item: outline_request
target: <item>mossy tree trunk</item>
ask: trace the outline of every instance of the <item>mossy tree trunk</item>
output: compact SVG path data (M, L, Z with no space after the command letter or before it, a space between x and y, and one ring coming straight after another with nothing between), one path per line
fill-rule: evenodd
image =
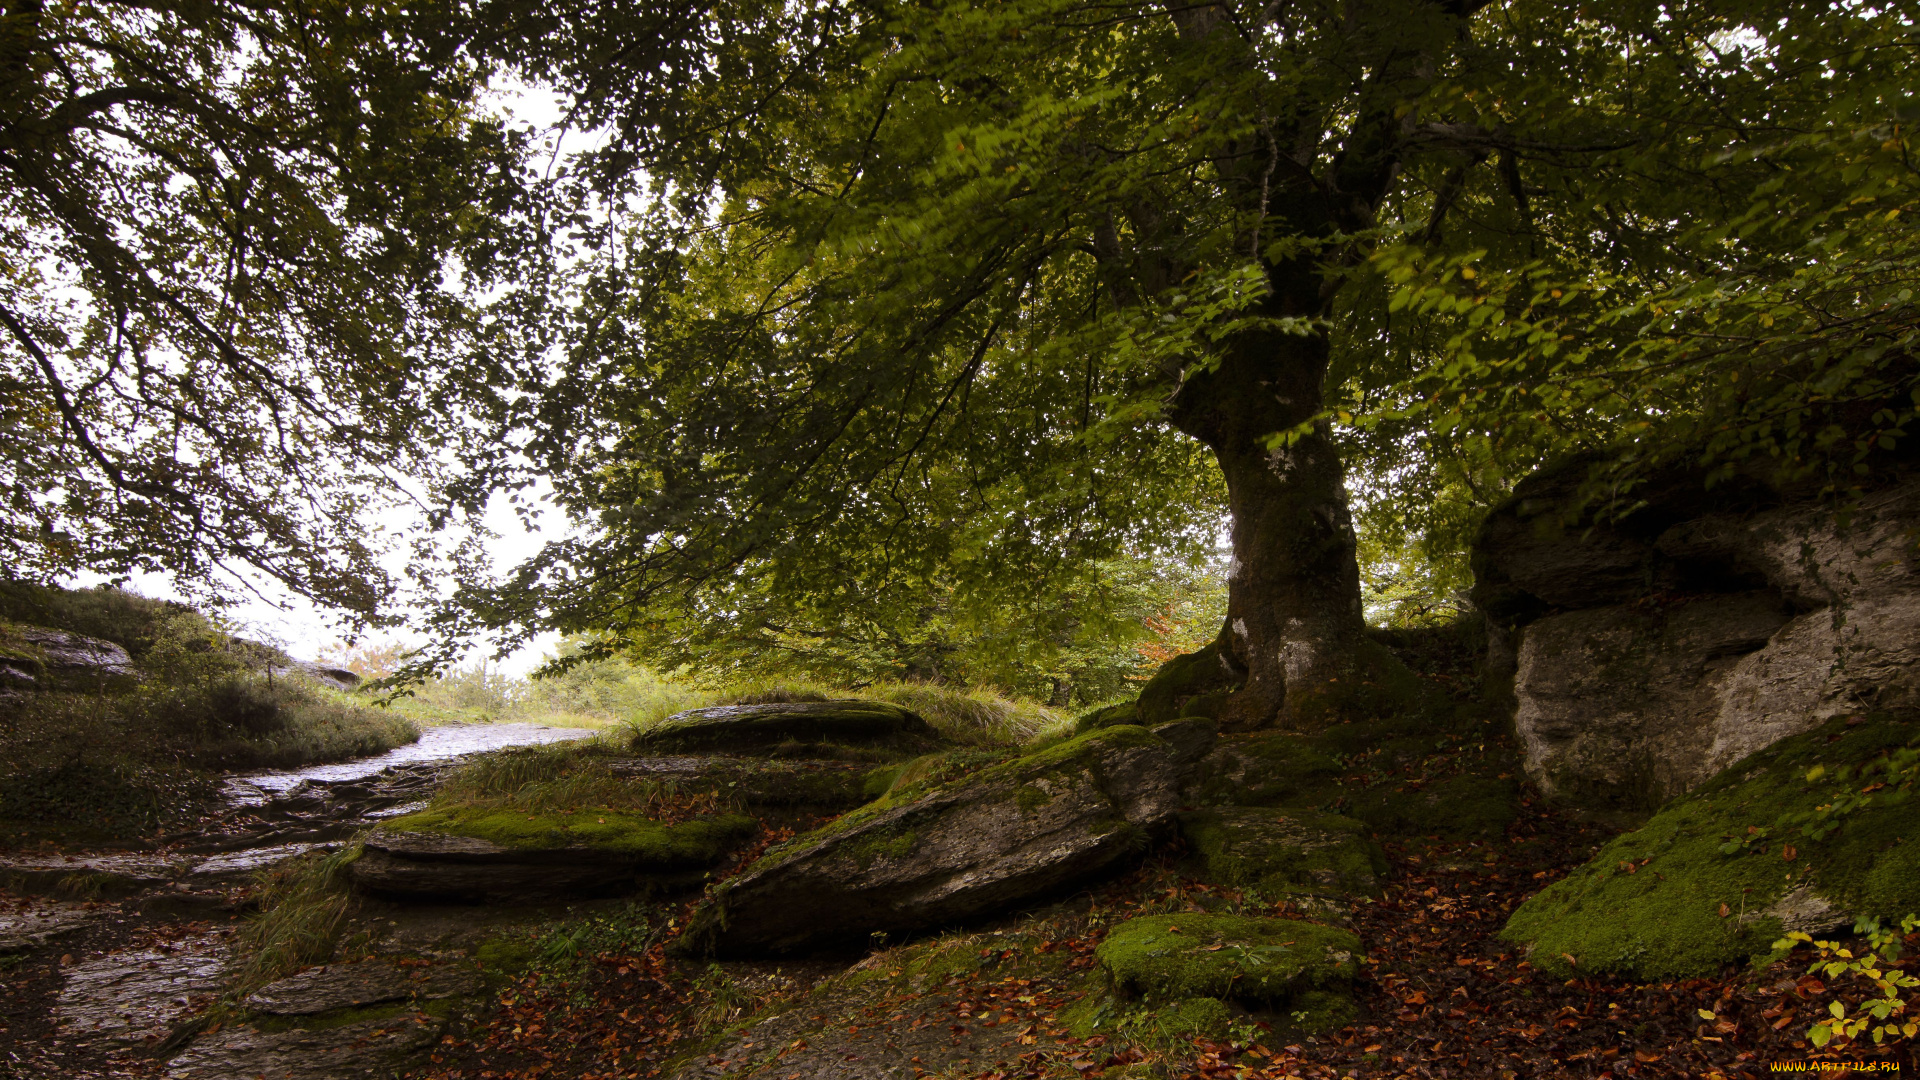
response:
M1229 489L1233 559L1229 572L1229 614L1218 648L1244 675L1244 684L1225 703L1220 719L1228 728L1317 726L1326 699L1342 678L1352 679L1366 651L1354 536L1339 453L1321 424L1287 442L1275 440L1311 420L1322 409L1329 347L1324 335L1267 330L1245 334L1233 344L1216 369L1187 380L1175 401L1174 424L1214 450ZM1277 280L1271 316L1317 315L1318 291L1310 280L1283 291Z

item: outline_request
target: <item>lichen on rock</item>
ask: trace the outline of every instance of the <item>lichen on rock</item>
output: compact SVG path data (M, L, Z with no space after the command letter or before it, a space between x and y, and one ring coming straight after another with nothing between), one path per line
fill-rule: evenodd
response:
M880 800L767 852L755 865L718 887L697 912L677 948L687 952L738 956L782 952L955 923L1035 899L1107 869L1137 848L1146 831L1168 822L1177 807L1175 748L1139 727L1108 728L942 783L899 784Z

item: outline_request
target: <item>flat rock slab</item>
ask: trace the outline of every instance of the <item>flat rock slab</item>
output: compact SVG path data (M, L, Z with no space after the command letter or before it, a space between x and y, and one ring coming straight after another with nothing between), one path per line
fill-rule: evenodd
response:
M139 853L108 853L87 855L16 856L0 859L0 885L30 892L61 890L72 892L123 895L170 883L189 871L196 860Z
M509 902L622 895L662 888L680 888L700 884L709 868L752 833L752 819L733 817L683 823L673 829L706 831L707 844L665 845L661 851L624 851L617 848L579 845L512 846L449 832L379 829L367 836L361 856L349 865L348 874L359 891L393 899L452 899Z
M337 963L309 969L256 990L243 1003L253 1012L277 1016L309 1016L339 1010L411 1000L434 1000L477 991L483 983L478 973L467 968L444 965L404 965L396 962L379 960L354 963Z
M1113 866L1138 847L1144 832L1170 820L1177 807L1178 750L1138 726L1111 727L923 791L911 786L771 851L751 868L721 885L697 911L679 948L688 952L737 957L781 953L867 938L874 933L923 930L1005 911L1074 885Z
M850 809L871 800L863 781L875 767L871 762L746 758L691 755L668 755L609 760L608 769L620 777L673 784L690 791L715 792L748 806L809 806Z
M898 705L861 700L724 706L698 709L676 714L638 734L634 748L650 753L762 753L770 751L803 752L828 745L931 747L939 742L938 734L920 716Z
M115 952L71 966L53 1012L62 1038L81 1044L124 1048L151 1045L168 1035L175 1024L201 1010L221 993L229 949L223 940L211 935L143 949Z
M100 914L98 909L92 910L73 904L23 904L0 909L0 956L15 955L27 952L80 930Z
M301 1029L263 1030L242 1022L200 1038L169 1062L167 1080L367 1080L392 1076L412 1063L441 1037L443 1023L421 1014L403 1014L316 1030Z

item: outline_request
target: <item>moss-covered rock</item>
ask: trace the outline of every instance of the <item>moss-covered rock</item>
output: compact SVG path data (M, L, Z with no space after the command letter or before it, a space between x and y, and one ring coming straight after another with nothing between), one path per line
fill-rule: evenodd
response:
M917 781L897 782L881 800L773 849L709 896L676 947L684 951L735 956L785 952L888 932L920 930L993 914L1084 880L1137 850L1146 830L1168 821L1177 807L1175 750L1139 727L1123 726L1099 731L941 783L937 769Z
M1513 778L1467 772L1430 783L1382 783L1351 795L1347 812L1378 833L1405 836L1435 835L1454 840L1499 836L1518 815L1519 786Z
M1834 721L1746 758L1661 810L1644 827L1616 838L1586 865L1517 908L1502 936L1529 946L1533 964L1558 974L1576 971L1658 979L1706 975L1728 963L1765 958L1784 930L1818 930L1844 924L1857 914L1896 918L1920 910L1920 819L1911 800L1919 726L1909 720L1880 717L1863 722Z
M1180 827L1205 877L1228 885L1251 886L1270 896L1299 892L1327 895L1372 895L1378 891L1378 880L1388 869L1381 849L1366 837L1363 824L1347 818L1308 811L1281 811L1265 808L1226 808L1182 813Z
M1291 733L1262 732L1222 738L1216 749L1192 771L1184 794L1191 803L1204 805L1315 806L1331 801L1337 794L1335 780L1346 770L1340 761L1323 750L1315 737Z
M349 876L360 891L393 898L527 899L611 895L698 884L705 871L755 832L758 822L743 815L713 815L671 825L619 812L587 810L573 814L532 814L505 808L471 809L452 807L431 809L392 819L366 837L363 854L349 866Z
M711 864L753 832L757 823L744 815L715 815L669 825L634 814L590 809L571 813L531 814L505 807L473 811L454 807L423 810L387 820L381 833L431 833L485 840L511 852L562 851L590 851L621 855L639 863L669 867Z
M1137 918L1117 926L1096 950L1096 959L1117 992L1158 1003L1200 998L1230 999L1308 1015L1296 1018L1304 1027L1347 1017L1346 988L1360 971L1360 940L1344 930L1296 920L1191 913Z
M1219 707L1226 697L1244 683L1244 672L1238 671L1222 650L1223 637L1192 653L1176 657L1166 662L1142 688L1131 722L1148 727L1187 715L1204 716L1217 719Z
M853 699L837 701L764 703L696 709L674 715L637 733L632 744L636 751L653 754L698 753L738 753L838 757L862 751L882 752L882 756L916 756L938 747L943 741L924 719L908 709L886 702Z

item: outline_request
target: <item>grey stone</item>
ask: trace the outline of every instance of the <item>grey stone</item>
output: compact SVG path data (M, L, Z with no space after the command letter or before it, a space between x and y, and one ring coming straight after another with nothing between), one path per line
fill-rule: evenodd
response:
M707 870L752 831L749 818L714 819L704 843L689 845L673 854L651 855L585 846L507 847L482 839L445 833L378 829L365 837L362 855L348 866L349 877L358 891L393 899L446 899L516 901L605 896L692 886L704 881Z
M13 626L0 641L0 666L8 670L7 682L17 689L44 689L62 687L91 688L100 683L140 678L139 673L125 649L116 643L63 630L33 626Z
M224 941L211 935L142 949L118 951L68 967L53 1014L61 1036L77 1044L120 1048L153 1045L168 1035L175 1024L200 1011L221 993L228 952Z
M1137 727L1110 728L961 778L894 805L884 800L770 852L760 862L722 885L698 910L679 948L728 956L779 953L868 938L871 934L922 930L1004 912L1109 870L1137 848L1145 832L1167 823L1177 809L1180 772L1174 747Z
M1207 756L1219 742L1218 723L1209 717L1190 716L1153 726L1150 731L1174 748L1177 763L1184 768L1198 762Z
M802 752L807 748L838 744L903 746L923 750L939 742L937 734L919 715L897 705L863 700L721 706L678 713L636 735L634 747L648 753L761 752L784 749Z
M1515 643L1512 686L1516 725L1529 775L1549 796L1590 809L1647 810L1697 785L1736 760L1839 715L1920 704L1920 572L1915 569L1915 537L1920 531L1920 481L1908 479L1881 489L1839 518L1824 504L1786 501L1758 509L1730 509L1704 497L1690 514L1678 498L1664 498L1642 517L1589 532L1529 525L1554 518L1552 498L1534 490L1495 512L1475 552L1476 598Z
M74 904L41 903L36 905L29 901L21 901L4 911L0 911L0 956L15 955L31 951L82 929L100 914L101 909Z
M384 959L352 963L336 963L309 969L261 988L244 999L246 1008L256 1013L280 1016L308 1016L337 1010L411 1000L434 1000L474 992L481 988L480 974L467 968L438 964L406 966Z
M422 1013L373 1019L317 1030L295 1027L283 1030L263 1030L244 1023L232 1024L196 1040L168 1063L166 1075L170 1080L381 1080L412 1063L439 1039L446 1025Z

